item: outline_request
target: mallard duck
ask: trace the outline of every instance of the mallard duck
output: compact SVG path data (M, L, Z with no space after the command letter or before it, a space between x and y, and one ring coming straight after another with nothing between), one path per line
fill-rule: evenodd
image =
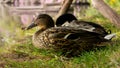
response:
M100 25L93 22L81 21L77 20L77 19L73 14L67 13L68 14L64 14L59 17L56 21L56 26L69 26L78 28L82 29L80 28L86 29L90 31L95 32L101 34L103 34L108 35L106 34L111 33L110 29L109 31L107 31ZM67 23L68 24L65 23L66 21ZM72 24L69 24L70 23Z
M92 48L96 46L96 44L100 44L98 43L109 41L114 35L111 36L109 35L100 34L95 32L90 31L82 29L78 29L73 27L66 26L62 26L56 27L54 26L54 22L52 18L52 17L47 14L41 14L25 29L28 30L36 26L39 26L40 29L36 32L35 33L33 36L32 41L33 41L33 45L36 47L44 49L52 49L56 51L60 51L59 50L66 54L66 52L68 57L68 55L70 56L74 56L80 54L82 51L91 49ZM110 36L109 38L106 36Z

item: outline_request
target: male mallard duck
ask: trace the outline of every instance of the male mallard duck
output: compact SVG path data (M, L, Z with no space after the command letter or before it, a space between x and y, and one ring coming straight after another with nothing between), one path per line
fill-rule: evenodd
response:
M77 18L72 14L66 13L68 14L64 14L59 17L56 21L56 26L69 26L73 27L86 29L90 31L92 31L98 33L107 35L109 33L100 25L92 22L82 21L77 20ZM64 22L69 22L67 24ZM72 24L69 24L70 23Z
M36 26L38 26L41 28L36 32L34 33L36 34L34 34L32 39L33 43L34 46L44 49L52 49L57 50L55 51L61 50L66 53L67 52L69 56L77 55L82 51L87 50L92 48L98 44L102 42L105 42L110 40L113 36L113 35L108 38L107 36L110 36L108 35L100 34L95 32L89 31L83 29L79 29L72 27L66 26L54 27L54 22L53 20L49 15L45 14L40 14L34 21L33 23L26 28L26 30L28 30Z

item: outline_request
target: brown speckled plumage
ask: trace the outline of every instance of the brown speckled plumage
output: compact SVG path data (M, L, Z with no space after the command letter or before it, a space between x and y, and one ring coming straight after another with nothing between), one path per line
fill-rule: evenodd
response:
M43 33L38 33L41 31L38 31L34 34L33 39L33 44L37 47L45 49L48 49L61 50L64 52L69 52L73 53L71 55L75 54L75 55L85 50L88 50L96 46L96 44L98 44L104 41L108 41L109 40L105 40L103 37L105 36L96 33L82 30L78 29L76 29L69 27L55 27L48 29L42 32ZM64 37L68 35L66 34L70 34L71 36L67 38ZM75 37L72 35L76 35L76 37ZM72 36L72 39L71 37Z

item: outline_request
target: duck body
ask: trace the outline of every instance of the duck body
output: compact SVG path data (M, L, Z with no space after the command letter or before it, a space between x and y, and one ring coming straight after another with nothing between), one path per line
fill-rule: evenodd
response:
M26 29L32 29L30 28L37 26L35 25L40 26L40 30L39 30L34 34L32 39L33 43L34 46L42 49L52 49L56 51L61 51L66 54L67 53L69 54L67 55L74 56L80 54L82 51L91 49L95 47L96 47L96 45L101 43L103 42L110 41L113 36L109 39L104 38L106 37L106 34L103 34L92 31L85 29L81 28L83 27L80 28L76 27L77 26L76 23L75 25L73 21L73 23L69 23L69 26L62 26L54 27L53 24L53 23L54 23L52 19L47 19L47 22L44 16L45 16L45 15L40 15L39 18L40 18L38 22L38 20L33 21L35 22L31 24L33 25L28 26ZM46 18L51 17L48 15L46 15L47 16ZM49 26L49 27L47 26L48 24ZM52 24L50 24L51 22ZM72 26L70 25L74 25ZM74 27L73 26L76 26Z
M40 33L40 31L37 31L33 36L33 43L36 47L44 49L53 49L57 51L61 51L67 53L65 52L70 52L71 55L75 54L73 55L75 55L85 50L89 50L95 47L96 45L101 43L102 42L110 41L105 39L104 40L104 35L92 32L87 31L85 30L79 29L68 27L54 27L49 29L48 29Z
M41 43L37 45L38 47L42 48L46 47L45 48L49 47L48 48L50 47L55 48L53 47L57 48L57 46L58 46L70 45L71 44L67 42L69 42L73 43L73 41L75 45L76 44L80 42L78 41L82 42L82 41L86 42L84 41L93 43L97 44L95 43L101 43L99 42L105 41L104 36L104 35L92 32L86 31L87 30L78 29L74 28L76 29L69 27L55 27L48 29L40 33L39 29L34 35L33 38L33 42L38 41L36 42ZM39 45L41 44L42 42L42 45ZM106 41L108 41L107 39Z

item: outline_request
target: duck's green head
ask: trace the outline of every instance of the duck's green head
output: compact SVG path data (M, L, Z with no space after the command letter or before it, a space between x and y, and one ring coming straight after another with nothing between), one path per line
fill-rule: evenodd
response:
M47 14L42 14L38 15L38 16L35 20L34 18L33 22L25 29L28 30L34 27L39 26L41 30L42 28L44 30L48 28L54 27L54 22L52 18L52 17Z

